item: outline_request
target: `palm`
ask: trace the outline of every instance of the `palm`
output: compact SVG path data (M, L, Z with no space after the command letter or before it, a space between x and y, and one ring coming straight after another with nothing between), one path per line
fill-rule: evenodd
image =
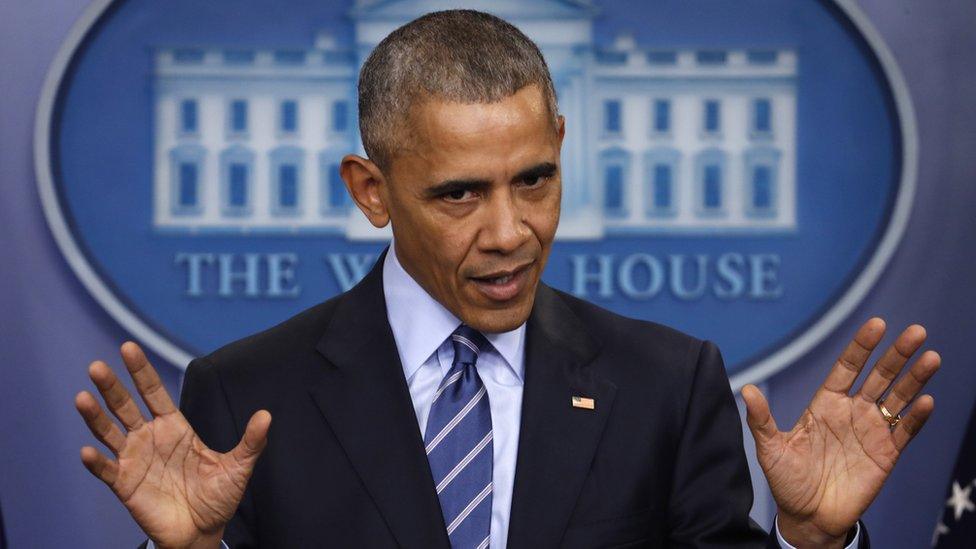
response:
M95 398L86 392L79 394L75 403L94 434L114 452L117 461L109 460L90 447L82 449L82 460L89 469L109 486L147 534L160 547L186 547L219 537L224 527L236 510L266 436L269 414L259 411L249 423L244 439L233 451L223 454L213 451L203 443L163 389L155 372L135 345L123 349L123 354L136 385L154 416L151 421L144 421L135 404L107 366L97 361L90 368L91 376L114 414L121 420L128 432L124 434L102 411Z
M888 424L873 408L873 404L834 393L821 393L816 396L795 427L775 443L764 446L759 457L779 506L785 511L798 515L817 517L820 529L830 532L843 532L860 517L878 491L897 460L898 452L892 441Z
M192 540L197 532L213 531L230 520L242 495L249 472L229 456L212 451L203 444L180 413L175 413L155 419L127 436L126 443L118 457L119 473L111 488L150 537L162 541L169 537L176 542Z
M905 331L871 371L860 391L852 395L848 394L861 369L884 332L883 322L872 320L865 324L813 398L792 430L783 433L778 430L761 393L753 385L742 390L749 409L748 420L756 440L758 460L764 471L781 515L806 524L829 536L843 536L857 521L877 495L902 451L932 411L933 401L928 395L918 399L906 417L893 429L880 412L876 403L924 340L924 328L911 327ZM911 402L924 384L939 367L939 356L933 352L927 352L911 367L911 373L900 380L884 401L886 408L896 414Z

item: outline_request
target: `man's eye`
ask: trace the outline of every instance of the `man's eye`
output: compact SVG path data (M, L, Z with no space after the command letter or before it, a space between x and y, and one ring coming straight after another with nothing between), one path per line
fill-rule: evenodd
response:
M541 175L524 178L521 183L525 186L531 187L538 186L547 181L552 176L546 175Z
M444 194L443 196L448 199L452 201L461 201L471 197L473 193L469 190L460 189L454 190Z

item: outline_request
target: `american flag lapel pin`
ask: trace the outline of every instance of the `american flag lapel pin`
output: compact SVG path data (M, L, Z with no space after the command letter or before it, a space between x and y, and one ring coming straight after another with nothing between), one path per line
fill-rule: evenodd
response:
M572 406L575 408L580 408L590 410L595 410L595 403L594 399L585 397L577 396L573 395L572 398Z

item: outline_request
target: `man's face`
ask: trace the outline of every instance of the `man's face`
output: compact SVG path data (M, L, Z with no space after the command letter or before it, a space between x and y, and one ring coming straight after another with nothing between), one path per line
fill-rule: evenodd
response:
M535 291L549 254L559 219L561 190L560 151L565 126L560 116L558 131L554 128L539 86L531 85L500 101L488 104L465 104L432 100L415 107L411 113L408 146L400 150L392 162L382 196L390 216L398 258L407 272L430 294L465 323L483 332L510 331L526 321L533 305Z

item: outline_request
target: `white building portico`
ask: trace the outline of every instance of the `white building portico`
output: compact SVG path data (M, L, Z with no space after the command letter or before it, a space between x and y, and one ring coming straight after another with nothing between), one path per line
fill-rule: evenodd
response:
M796 53L790 49L643 48L630 36L619 36L610 47L596 47L591 30L596 9L586 1L535 0L472 2L470 7L495 13L518 26L541 47L556 85L560 109L569 122L563 148L563 212L558 239L593 239L616 234L786 232L796 230ZM439 0L358 1L349 13L354 27L354 44L341 44L321 33L308 48L261 49L181 46L154 51L154 228L163 231L262 233L329 232L357 240L389 237L350 211L350 202L338 173L338 161L346 152L362 151L357 127L356 82L360 65L379 40L395 28L426 12L451 7Z

